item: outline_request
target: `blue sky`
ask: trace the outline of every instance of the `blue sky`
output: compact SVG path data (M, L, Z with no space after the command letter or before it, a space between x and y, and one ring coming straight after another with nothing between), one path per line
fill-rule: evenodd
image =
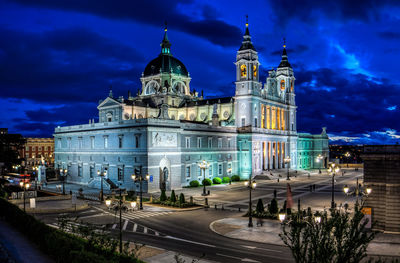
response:
M259 53L262 70L261 81L265 83L266 71L279 65L283 38L286 37L289 60L295 70L298 113L298 131L319 133L325 125L333 143L374 144L392 144L400 141L400 71L397 64L400 59L400 2L380 0L334 1L289 0L241 1L138 1L19 0L11 1L0 0L0 127L9 127L9 131L35 137L51 136L55 126L85 123L97 116L96 104L107 95L110 84L116 96L127 96L128 89L135 93L140 86L140 76L147 63L159 54L164 24L167 19L172 53L185 64L192 78L191 88L203 90L206 97L229 96L234 94L235 69L233 63L242 39L246 14L249 14L249 25L253 43Z

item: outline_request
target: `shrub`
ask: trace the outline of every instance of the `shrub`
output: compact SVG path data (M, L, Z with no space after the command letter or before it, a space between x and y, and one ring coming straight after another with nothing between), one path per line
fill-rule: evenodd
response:
M278 203L276 199L274 197L271 201L271 203L269 207L269 210L270 214L274 215L278 213Z
M231 179L229 178L231 177L223 177L222 180L223 183L229 183Z
M176 202L176 197L174 189L173 191L172 189L171 194L170 201L174 203Z
M181 193L179 197L179 202L180 204L184 204L185 202L185 198L183 193Z
M258 200L256 208L256 212L260 214L264 212L264 205L261 198L259 199Z
M200 185L199 181L195 180L191 181L190 181L189 185L191 186L189 187L198 187Z
M240 176L238 175L233 175L231 178L232 181L240 181Z
M203 179L202 184L208 186L210 186L212 183L211 179L205 178L207 179Z
M167 200L167 198L165 190L161 190L160 201L162 202Z
M213 178L213 183L216 184L221 184L222 180L220 179L222 178L217 177Z

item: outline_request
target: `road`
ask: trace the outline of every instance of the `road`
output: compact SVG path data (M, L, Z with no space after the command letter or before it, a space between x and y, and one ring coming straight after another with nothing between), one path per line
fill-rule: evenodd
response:
M164 209L145 207L145 211L136 211L124 213L122 225L124 240L132 241L169 250L199 258L203 258L219 262L293 262L290 250L286 247L275 245L227 238L212 232L209 228L210 223L216 220L229 217L237 217L242 215L248 206L248 191L244 186L235 185L228 187L213 187L209 197L210 208L183 212L169 211ZM294 178L290 181L279 182L263 180L258 181L257 187L253 192L253 200L260 198L266 203L272 199L275 188L281 205L286 197L286 183L290 182L294 201L301 199L302 210L308 206L315 208L322 209L330 206L331 198L331 177L325 174L320 175L316 174L308 178L307 176ZM102 225L106 225L111 232L118 233L120 227L116 216L103 205L93 202L90 209L70 216L79 216L81 221ZM355 198L347 198L342 191L344 185L355 186L355 178L361 176L361 172L356 172L348 170L345 175L336 177L335 198L336 203L353 202ZM56 225L58 214L36 216L46 223ZM200 199L196 195L202 189L183 189L186 195L192 193L196 200ZM310 184L316 184L316 191L310 192ZM213 208L216 203L219 210ZM221 210L222 203L225 209Z

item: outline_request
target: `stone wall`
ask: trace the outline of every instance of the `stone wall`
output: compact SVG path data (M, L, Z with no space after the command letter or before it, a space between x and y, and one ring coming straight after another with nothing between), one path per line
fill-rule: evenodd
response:
M364 161L364 185L372 188L372 193L366 199L365 207L372 207L372 217L374 221L377 221L376 229L388 232L400 233L400 146L396 145L389 145L385 146L365 146L362 157Z

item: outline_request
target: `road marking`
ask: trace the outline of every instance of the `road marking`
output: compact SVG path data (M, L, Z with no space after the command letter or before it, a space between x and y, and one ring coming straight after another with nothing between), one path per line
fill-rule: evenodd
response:
M135 223L134 222L133 232L136 232L138 225Z
M245 258L240 261L245 262L259 262L260 263L260 261L255 260L247 258Z
M103 216L103 214L96 214L92 215L79 217L79 219L87 218L96 217Z
M217 253L215 254L220 256L232 258L242 260L242 258L228 255Z
M147 234L148 230L147 227L144 227L144 234Z
M155 235L158 236L159 236L159 232L155 231Z
M125 220L124 225L122 230L124 230L125 231L128 224L128 220Z
M216 246L208 244L197 242L183 239L170 236L166 236L166 238L180 241L191 243L204 246L212 247L216 247Z
M117 224L114 224L112 227L112 229L116 229Z
M252 246L240 245L243 247L250 249L256 249L270 251L278 252L282 252L283 251L277 250L264 248L260 248Z

